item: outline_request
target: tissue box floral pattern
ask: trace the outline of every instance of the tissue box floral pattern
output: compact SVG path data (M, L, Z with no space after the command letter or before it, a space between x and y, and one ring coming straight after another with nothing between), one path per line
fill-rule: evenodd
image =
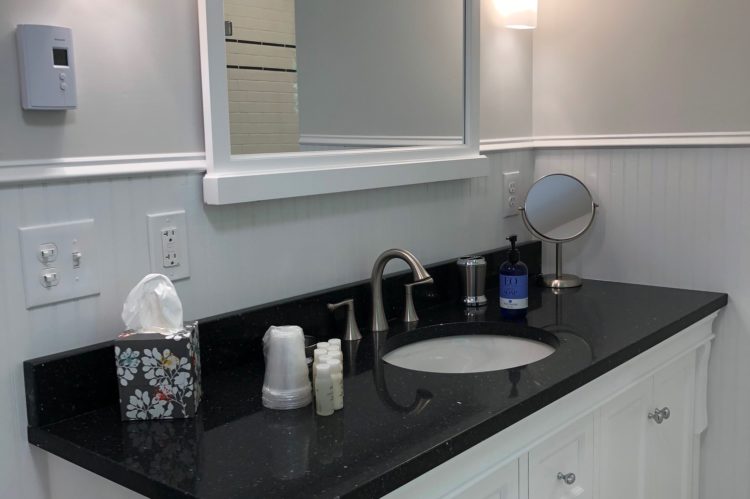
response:
M127 331L119 336L115 343L116 370L120 393L121 416L123 420L137 420L186 418L194 416L201 398L200 365L197 322L186 326L184 330L174 334L164 334Z

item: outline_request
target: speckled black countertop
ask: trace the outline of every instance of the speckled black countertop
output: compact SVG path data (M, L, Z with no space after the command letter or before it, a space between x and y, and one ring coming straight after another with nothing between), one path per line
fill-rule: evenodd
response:
M412 371L385 364L374 353L376 342L381 352L424 332L406 330L397 323L389 334L376 337L366 331L361 342L345 354L345 408L329 417L316 417L312 407L286 412L263 409L260 398L264 366L258 348L244 352L245 362L222 363L217 360L222 349L217 328L214 347L208 345L207 366L204 376L204 400L197 418L184 421L121 423L116 404L116 381L111 376L111 343L25 362L29 402L29 442L147 496L212 498L377 497L393 490L648 349L727 304L724 294L586 280L583 287L557 295L548 290L532 287L528 317L521 325L500 320L496 290L488 290L489 305L482 311L467 311L455 301L421 307L419 329L446 323L468 323L479 332L492 330L524 335L523 325L542 329L557 341L557 350L548 358L521 368L474 374L436 374ZM64 392L88 384L91 394L107 400L94 405L88 400ZM66 385L52 386L67 372Z

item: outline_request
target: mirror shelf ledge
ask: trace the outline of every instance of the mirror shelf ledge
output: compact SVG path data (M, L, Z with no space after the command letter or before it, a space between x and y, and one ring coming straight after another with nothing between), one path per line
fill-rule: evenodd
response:
M253 171L244 169L207 172L203 182L204 203L211 205L221 205L345 192L393 187L489 176L489 160L483 155L459 155L459 156L437 160L386 163L330 166L319 168L302 168L293 166Z

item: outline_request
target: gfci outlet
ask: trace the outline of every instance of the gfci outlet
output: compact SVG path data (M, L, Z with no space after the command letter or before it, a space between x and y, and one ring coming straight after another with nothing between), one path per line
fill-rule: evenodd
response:
M519 214L518 208L520 207L519 192L520 171L503 172L504 186L503 191L504 217L511 217Z
M186 213L182 210L172 212L147 215L148 221L151 272L165 275L173 281L190 277L188 255Z

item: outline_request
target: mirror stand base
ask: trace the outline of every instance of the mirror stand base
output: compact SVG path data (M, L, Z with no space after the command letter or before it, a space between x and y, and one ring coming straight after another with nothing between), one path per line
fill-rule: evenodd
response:
M572 288L582 286L582 280L577 276L569 274L547 274L539 276L539 283L546 287L559 289L562 288Z

